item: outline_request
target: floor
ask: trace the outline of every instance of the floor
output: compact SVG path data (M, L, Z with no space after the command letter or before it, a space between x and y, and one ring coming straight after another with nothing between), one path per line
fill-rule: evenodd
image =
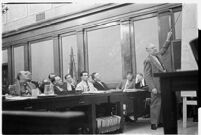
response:
M159 135L164 134L163 128L159 128L156 130L151 130L150 127L149 119L139 118L137 122L134 123L128 122L125 123L124 133L122 133L122 135L127 134L138 134L151 135L149 134ZM181 135L198 135L198 123L196 122L192 122L194 121L190 118L189 117L187 124L187 128L183 128L182 125L182 120L178 120L178 134Z

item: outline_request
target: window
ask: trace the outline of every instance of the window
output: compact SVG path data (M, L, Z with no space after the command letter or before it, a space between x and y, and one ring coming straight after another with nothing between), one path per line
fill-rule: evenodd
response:
M14 50L14 66L15 78L17 74L19 71L25 70L24 69L24 46L18 46L20 47L15 47Z
M31 44L31 55L32 75L32 79L36 81L40 81L48 78L49 73L54 73L54 63L53 46L53 40L46 40L48 41L44 41Z
M144 73L144 67L143 63L147 56L148 55L146 51L146 46L151 43L156 45L157 48L159 48L158 30L158 22L156 17L153 17L155 18L151 18L137 21L134 22L134 27L135 43L136 61L136 67L137 67L136 71L142 73Z
M174 17L175 31L175 38L177 39L181 39L181 35L182 23L182 13L180 12L176 12L174 13Z
M8 63L8 56L7 52L8 54L7 48L6 50L2 50L2 63Z
M67 73L70 73L71 62L74 66L72 67L76 67L74 69L74 73L76 77L78 77L77 72L78 65L77 58L77 40L76 35L68 35L70 36L65 36L61 38L62 49L63 65L63 79ZM72 58L74 59L71 59Z
M89 71L90 73L94 72L98 72L102 75L102 80L108 83L117 82L119 82L122 78L122 60L121 47L120 40L121 42L120 31L120 27L118 24L117 26L113 26L96 30L90 31L87 33L88 39L87 38L88 44L88 51L89 67Z

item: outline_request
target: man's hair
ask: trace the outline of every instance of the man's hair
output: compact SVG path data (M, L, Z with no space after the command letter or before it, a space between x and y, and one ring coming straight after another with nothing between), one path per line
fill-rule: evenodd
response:
M131 72L127 72L127 75L130 75L128 74L133 75L133 73Z
M70 76L72 75L70 74L66 74L64 78L67 79L67 76L71 75Z
M87 71L83 71L80 73L80 77L82 77L84 73L89 73Z
M93 72L91 75L91 76L94 81L95 75L95 74L98 72Z
M54 82L55 80L56 74L52 73L50 73L48 77L51 82Z
M55 75L52 79L51 81L52 83L56 81L56 77L60 77L59 78L61 77L59 75Z
M141 75L143 78L143 74L142 73L138 73L135 75Z

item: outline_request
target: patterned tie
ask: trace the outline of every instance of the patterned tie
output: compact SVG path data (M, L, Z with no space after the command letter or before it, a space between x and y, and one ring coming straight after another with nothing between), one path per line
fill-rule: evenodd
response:
M87 87L87 91L90 91L90 87L89 86L88 81L86 81Z
M101 86L105 89L104 85L100 82L98 82Z

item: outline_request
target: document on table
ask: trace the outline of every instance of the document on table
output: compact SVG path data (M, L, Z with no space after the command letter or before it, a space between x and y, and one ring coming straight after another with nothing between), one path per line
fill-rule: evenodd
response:
M94 94L99 93L105 93L105 91L102 91L98 90L100 91L89 91L83 92L83 94L94 93Z
M38 97L34 97L28 96L29 97L17 96L5 96L5 99L8 100L21 100L32 99L36 99Z
M140 89L124 89L123 92L133 92L144 91L146 90Z

